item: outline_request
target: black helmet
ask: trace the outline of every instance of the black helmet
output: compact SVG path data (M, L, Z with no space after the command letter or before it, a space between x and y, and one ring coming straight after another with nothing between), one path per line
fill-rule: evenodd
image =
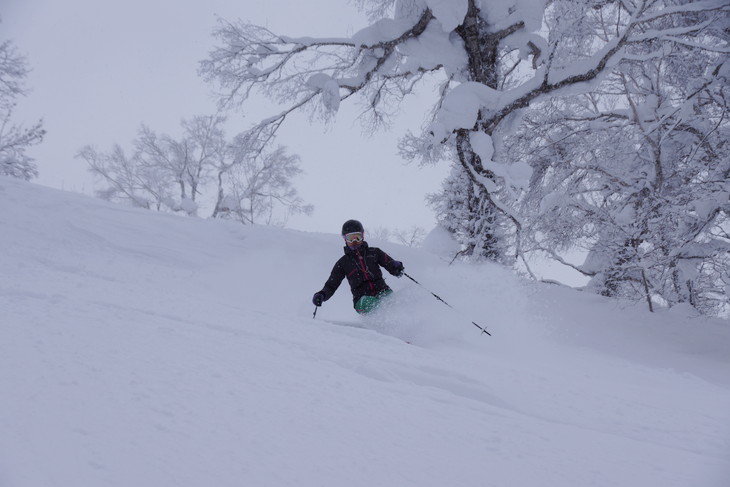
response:
M343 224L342 229L342 235L355 232L364 232L363 225L359 221L355 220L348 220Z

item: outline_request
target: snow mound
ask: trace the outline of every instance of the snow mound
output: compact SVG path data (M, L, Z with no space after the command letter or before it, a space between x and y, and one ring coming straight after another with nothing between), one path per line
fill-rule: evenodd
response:
M448 230L438 224L437 226L430 231L421 244L421 249L441 257L451 260L461 249L460 244L456 241Z

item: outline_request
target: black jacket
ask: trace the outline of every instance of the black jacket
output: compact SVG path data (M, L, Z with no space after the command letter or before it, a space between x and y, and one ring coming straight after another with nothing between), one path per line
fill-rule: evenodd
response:
M354 304L363 296L374 296L385 290L389 289L382 276L380 266L384 267L391 275L396 275L397 270L392 267L394 260L379 248L370 247L364 241L356 251L346 246L344 250L344 256L340 258L334 266L330 276L321 291L324 295L324 301L328 300L336 291L346 276L353 295Z

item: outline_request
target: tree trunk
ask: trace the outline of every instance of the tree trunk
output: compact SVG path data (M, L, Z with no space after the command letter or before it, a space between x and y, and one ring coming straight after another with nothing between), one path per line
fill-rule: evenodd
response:
M225 170L222 169L218 171L217 181L218 180L217 198L213 213L211 218L216 218L222 210L222 205L224 196L223 187L223 182L222 180Z

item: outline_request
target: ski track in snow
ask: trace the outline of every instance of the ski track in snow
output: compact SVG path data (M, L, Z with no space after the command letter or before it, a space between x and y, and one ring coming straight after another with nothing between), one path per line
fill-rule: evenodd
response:
M524 282L495 265L448 266L432 253L372 241L406 263L406 271L456 307L456 313L405 279L386 278L397 293L383 312L364 322L353 313L347 284L312 317L311 294L320 288L342 248L337 236L199 220L131 209L0 177L0 389L0 487L97 486L500 486L730 486L730 326L726 321L702 320L681 309L648 314L643 308L569 290ZM470 320L485 324L493 336L480 335ZM336 326L326 320L362 326Z

